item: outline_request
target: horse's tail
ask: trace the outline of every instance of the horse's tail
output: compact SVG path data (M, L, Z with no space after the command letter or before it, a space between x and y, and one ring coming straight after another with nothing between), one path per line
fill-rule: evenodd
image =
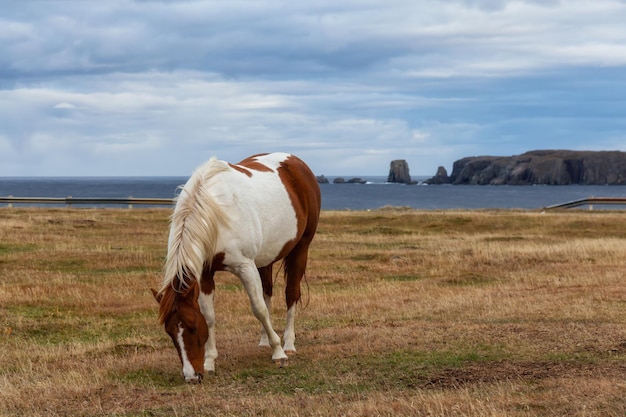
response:
M185 292L190 286L190 280L199 280L206 263L210 263L215 254L219 228L228 224L228 218L226 212L209 191L216 180L216 174L229 169L227 164L213 158L208 162L197 169L183 187L178 197L171 219L167 258L164 267L164 281L159 293L164 293L168 287L177 292Z

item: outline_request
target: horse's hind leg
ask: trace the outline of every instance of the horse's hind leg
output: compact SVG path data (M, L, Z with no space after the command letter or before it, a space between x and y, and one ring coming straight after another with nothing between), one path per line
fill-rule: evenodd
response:
M301 299L300 282L305 272L307 263L309 242L305 242L301 241L285 259L286 287L285 294L286 298L287 312L286 324L284 338L284 351L288 354L295 354L296 350L295 345L295 321L296 303Z
M259 276L260 274L263 290L263 294L265 303L269 313L271 316L271 300L273 289L272 268L272 264L264 267L258 268ZM267 333L262 325L261 328L261 338L258 346L270 346Z

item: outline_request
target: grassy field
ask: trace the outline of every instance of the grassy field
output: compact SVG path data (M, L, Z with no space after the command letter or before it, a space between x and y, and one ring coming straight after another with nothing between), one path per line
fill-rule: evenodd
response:
M217 275L217 373L198 385L184 384L176 351L156 319L157 306L149 289L158 285L166 249L169 209L11 209L0 209L0 415L7 416L212 416L405 416L626 416L626 212L412 211L324 212L310 255L309 271L296 323L298 354L284 370L272 366L269 349L258 348L259 325L249 311L249 302L237 280L227 273ZM282 295L274 303L274 325L281 334L285 323ZM282 294L283 282L279 275L276 294Z

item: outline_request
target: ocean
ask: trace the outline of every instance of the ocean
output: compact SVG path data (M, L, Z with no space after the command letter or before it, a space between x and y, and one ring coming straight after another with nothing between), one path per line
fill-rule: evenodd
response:
M538 209L551 205L589 197L626 197L626 186L591 186L585 185L551 186L538 185L532 186L412 185L385 183L386 177L380 176L360 176L368 182L364 184L332 184L334 177L328 176L330 184L320 184L322 195L322 210L363 210L376 209L387 206L406 207L429 210L460 209ZM25 177L2 177L0 181L0 196L29 197L87 197L110 198L144 197L149 198L170 198L176 195L177 187L186 181L186 177ZM593 209L600 208L625 209L625 206L615 206L597 207ZM418 181L423 181L428 177L413 177ZM355 175L343 178L360 177Z

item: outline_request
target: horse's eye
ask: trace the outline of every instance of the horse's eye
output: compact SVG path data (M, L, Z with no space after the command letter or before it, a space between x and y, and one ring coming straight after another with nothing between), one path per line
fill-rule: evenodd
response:
M195 334L197 330L197 327L193 326L195 327L190 327L187 329L191 334Z

